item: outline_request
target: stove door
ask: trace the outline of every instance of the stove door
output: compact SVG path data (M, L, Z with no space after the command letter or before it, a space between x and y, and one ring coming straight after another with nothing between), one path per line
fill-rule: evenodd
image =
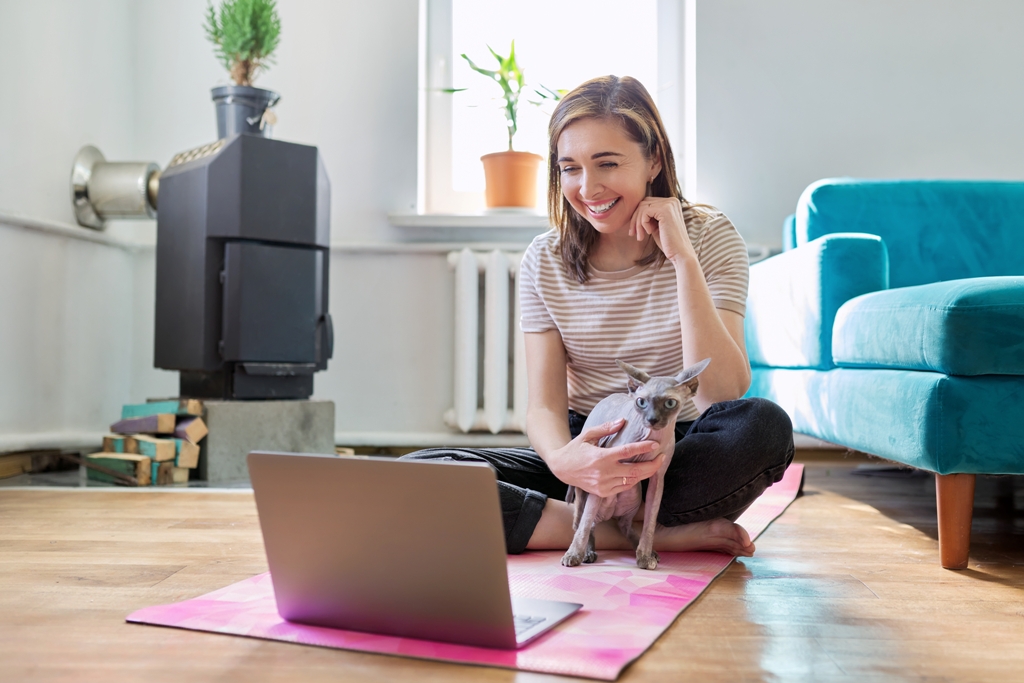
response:
M225 246L224 270L222 274L223 290L223 330L220 352L225 362L283 363L316 364L318 327L323 309L323 283L324 251L313 248L288 247L251 242L228 242Z

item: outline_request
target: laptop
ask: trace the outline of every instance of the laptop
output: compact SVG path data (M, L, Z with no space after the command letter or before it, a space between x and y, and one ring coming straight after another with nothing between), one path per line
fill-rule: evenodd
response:
M288 621L335 628L493 648L514 649L527 644L580 609L580 604L510 596L505 545L495 473L485 464L260 452L249 453L248 464L279 614Z

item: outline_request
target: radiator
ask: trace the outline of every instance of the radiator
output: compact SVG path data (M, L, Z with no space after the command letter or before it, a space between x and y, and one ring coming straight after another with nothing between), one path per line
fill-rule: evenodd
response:
M527 395L524 340L519 327L519 307L517 277L522 254L502 251L475 252L468 249L448 253L448 262L455 272L454 387L453 407L445 413L445 423L459 431L524 432Z

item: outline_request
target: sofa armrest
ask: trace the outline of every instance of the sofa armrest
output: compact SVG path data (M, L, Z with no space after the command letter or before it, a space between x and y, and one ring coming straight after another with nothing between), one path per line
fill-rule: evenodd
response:
M844 302L859 295L888 288L889 274L888 254L884 243L878 236L856 233L837 233L822 237L751 266L745 330L746 345L752 366L829 369L835 367L832 358L832 331L837 310Z

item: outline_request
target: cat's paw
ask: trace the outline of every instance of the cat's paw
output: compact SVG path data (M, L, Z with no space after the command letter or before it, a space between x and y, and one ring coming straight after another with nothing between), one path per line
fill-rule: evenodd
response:
M592 549L588 549L583 557L583 563L594 563L597 559L597 553Z
M584 558L579 555L574 553L571 551L567 551L563 556L561 563L563 566L570 567L579 566Z
M638 550L636 555L637 559L637 566L643 569L649 570L653 570L657 568L660 559L658 553L652 549L648 553Z

